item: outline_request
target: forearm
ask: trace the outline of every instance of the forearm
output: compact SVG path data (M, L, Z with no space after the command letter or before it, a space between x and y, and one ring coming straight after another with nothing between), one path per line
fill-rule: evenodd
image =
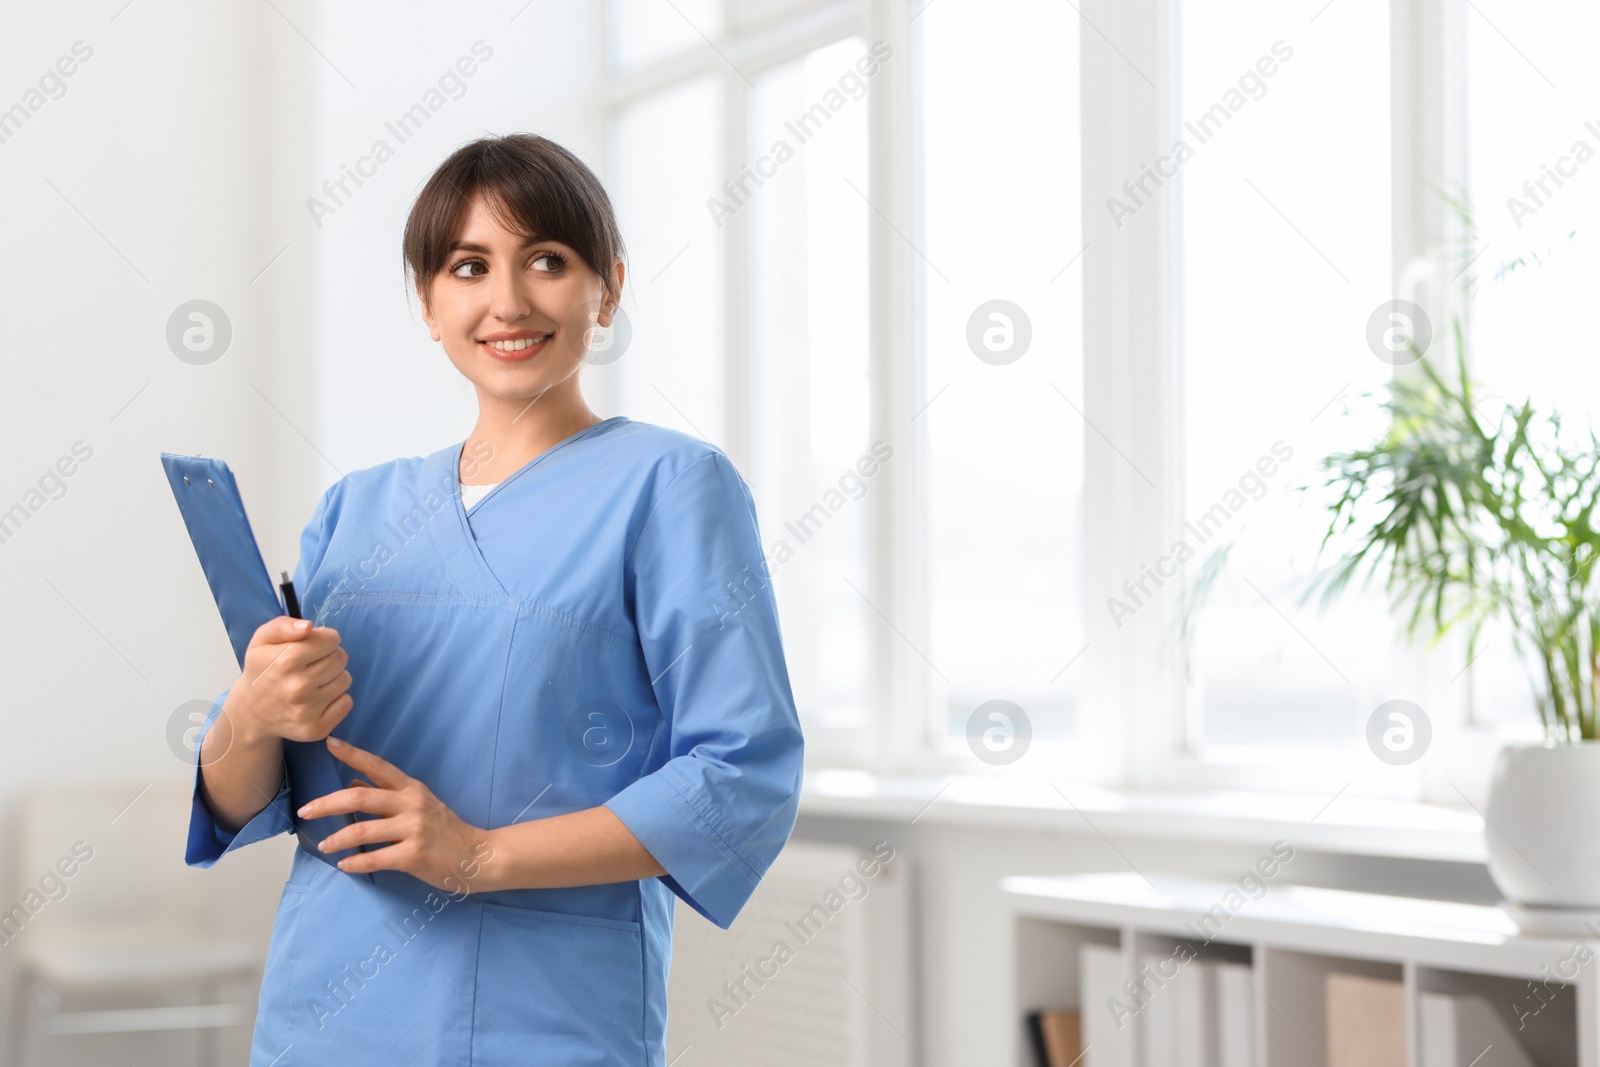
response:
M203 738L201 749L200 791L202 798L223 832L235 833L271 802L279 790L284 772L282 739L274 736L256 737L236 728L227 702Z
M599 806L567 814L526 821L488 831L488 844L493 849L473 887L475 891L523 888L551 888L591 885L639 880L667 873L611 809Z

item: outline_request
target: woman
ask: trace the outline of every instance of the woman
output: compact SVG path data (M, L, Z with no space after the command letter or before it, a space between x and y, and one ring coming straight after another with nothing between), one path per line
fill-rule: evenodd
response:
M723 451L694 437L588 408L577 385L593 328L612 324L624 281L623 246L606 192L580 160L545 138L522 134L476 141L454 152L422 189L405 228L404 253L432 336L476 390L480 415L466 442L347 474L325 492L302 536L295 580L308 621L274 618L254 633L240 677L219 699L200 733L187 863L206 868L230 850L290 830L300 841L275 920L253 1039L251 1067L342 1064L663 1064L674 895L721 928L729 926L787 839L795 820L803 747L750 493ZM282 745L323 740L355 781L291 812Z

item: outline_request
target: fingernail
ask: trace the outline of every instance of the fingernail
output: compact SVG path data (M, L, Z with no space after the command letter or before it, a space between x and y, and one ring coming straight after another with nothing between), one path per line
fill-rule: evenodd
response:
M305 630L311 626L312 620L306 619L301 619L295 621L295 628L299 630Z
M309 804L298 809L297 814L301 817L308 817Z
M317 845L318 850L322 852L327 852L327 847L326 840L325 840Z
M330 735L327 740L328 745L335 748L343 746L343 742L336 738Z

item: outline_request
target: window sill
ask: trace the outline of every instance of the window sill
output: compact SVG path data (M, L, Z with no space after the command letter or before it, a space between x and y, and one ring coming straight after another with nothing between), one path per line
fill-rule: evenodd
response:
M881 776L858 770L825 769L807 773L802 786L800 816L865 820L911 821L931 825L1062 831L1094 830L1112 839L1127 837L1254 845L1281 837L1300 849L1335 853L1473 863L1486 862L1482 819L1474 810L1419 802L1361 797L1225 790L1172 792L1113 790L1086 784L1062 785L1029 779L979 776Z

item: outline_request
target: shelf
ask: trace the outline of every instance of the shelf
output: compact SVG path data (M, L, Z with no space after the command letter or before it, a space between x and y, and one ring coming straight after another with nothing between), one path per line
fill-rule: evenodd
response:
M1140 957L1187 943L1202 955L1250 965L1252 984L1263 1000L1254 1026L1258 1067L1326 1067L1328 1060L1325 985L1328 974L1349 974L1400 982L1404 989L1409 1065L1421 1063L1419 1002L1423 993L1473 994L1488 1001L1538 1067L1600 1067L1595 1038L1597 1014L1595 943L1539 937L1525 936L1500 908L1268 882L1253 895L1235 883L1120 873L1048 877L1009 877L1000 882L1014 922L1014 1018L1036 1008L1059 1007L1094 1010L1080 1002L1077 953L1088 943L1121 948L1126 975L1134 975ZM1026 1044L1018 1041L1014 1063L1031 1067ZM1574 967L1575 954L1590 961Z

